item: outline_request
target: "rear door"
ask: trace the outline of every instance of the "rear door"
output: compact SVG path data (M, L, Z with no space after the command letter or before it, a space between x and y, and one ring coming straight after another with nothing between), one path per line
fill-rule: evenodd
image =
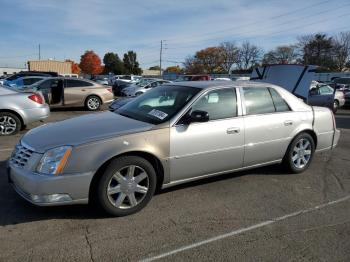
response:
M65 79L64 97L65 105L68 106L80 105L84 105L85 98L87 97L93 84L87 81L85 81L77 79Z
M241 89L243 94L242 99L245 106L244 118L245 132L245 143L244 166L246 167L274 161L282 159L291 140L294 129L299 125L300 121L297 113L293 112L284 100L274 88L252 88L249 87Z

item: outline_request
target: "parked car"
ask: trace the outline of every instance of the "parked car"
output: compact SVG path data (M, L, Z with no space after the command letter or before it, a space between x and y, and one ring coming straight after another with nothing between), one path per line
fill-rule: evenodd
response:
M5 80L2 80L1 84L5 83L6 80L8 81L12 81L18 79L16 78L31 76L51 77L56 77L59 75L55 72L51 72L37 71L21 71L21 72L14 74L6 78L5 79Z
M12 87L16 89L22 89L46 78L47 77L39 76L27 76L23 77L20 77L14 80L10 81L11 80L6 80L4 84L6 86Z
M27 93L19 92L4 86L0 86L0 136L13 135L24 129L27 124L43 119L49 116L50 111L48 106L45 102L41 94L31 92Z
M128 103L134 99L135 98L137 97L120 97L122 98L118 98L112 102L109 106L109 110L112 111L114 111L118 109L122 106Z
M143 94L151 89L164 84L171 83L171 81L165 80L158 80L147 83L146 81L144 84L137 84L131 85L125 88L121 91L121 96L131 97L136 96Z
M131 75L115 75L114 78L114 82L118 80L131 83L135 83L139 81L142 77L143 76ZM114 84L113 82L112 84Z
M211 79L210 75L181 75L174 81L178 82L183 81L210 81Z
M71 106L69 107L78 106L85 106L87 109L92 111L99 110L102 104L112 102L114 97L111 88L94 82L89 80L84 79L70 78L61 78L48 78L26 88L25 90L31 90L38 91L42 92L46 102L52 107Z
M330 108L335 113L338 109L340 107L344 106L345 102L345 97L343 92L338 90L334 91L334 89L330 86L326 84L315 82L317 81L312 81L312 83L310 89L308 101L308 104L315 106L324 106Z
M109 83L108 79L97 79L95 82L102 85L109 85Z
M151 199L157 187L164 188L207 177L272 164L281 163L292 173L301 173L309 167L315 152L331 149L337 145L341 131L336 129L334 115L327 107L311 107L284 89L267 83L247 82L226 82L207 81L201 82L174 83L171 87L163 86L155 88L113 112L86 115L38 127L25 134L20 141L9 160L8 177L15 190L25 199L36 205L52 205L85 204L95 199L106 211L115 216L129 215L143 209Z
M230 78L221 77L217 78L213 79L213 80L218 81L232 81Z

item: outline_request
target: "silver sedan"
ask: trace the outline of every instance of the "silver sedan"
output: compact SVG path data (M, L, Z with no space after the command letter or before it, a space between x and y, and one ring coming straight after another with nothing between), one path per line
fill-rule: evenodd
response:
M309 166L315 153L334 148L339 140L340 133L336 128L333 114L328 108L311 107L284 89L271 84L251 82L207 82L181 82L158 87L135 99L115 111L83 116L39 127L28 132L16 147L9 161L9 179L17 192L27 200L37 205L85 204L94 199L109 213L116 216L129 215L142 209L151 199L157 187L163 188L203 178L266 165L281 163L291 173L299 173L305 171Z
M49 116L50 111L48 106L45 102L41 94L30 92L22 93L24 92L18 92L9 88L0 85L0 136L17 134L16 133L20 130L24 128L29 123L43 119Z

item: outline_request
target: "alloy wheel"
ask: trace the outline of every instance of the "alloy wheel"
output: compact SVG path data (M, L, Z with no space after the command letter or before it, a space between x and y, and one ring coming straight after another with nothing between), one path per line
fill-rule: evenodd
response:
M307 165L311 158L312 151L312 147L311 143L308 139L304 138L303 138L298 141L293 149L292 156L292 161L295 167L299 169L301 169L305 167Z
M0 116L0 134L3 135L9 135L15 132L17 128L17 124L15 119L10 116L5 115L1 115L3 116Z
M91 110L97 110L100 106L100 102L98 98L96 97L92 97L88 99L87 104L88 108Z
M132 208L138 205L145 197L149 189L149 177L145 170L138 166L134 165L130 165L122 168L115 173L111 178L108 184L107 189L107 195L108 199L112 205L118 208L123 209L127 209Z

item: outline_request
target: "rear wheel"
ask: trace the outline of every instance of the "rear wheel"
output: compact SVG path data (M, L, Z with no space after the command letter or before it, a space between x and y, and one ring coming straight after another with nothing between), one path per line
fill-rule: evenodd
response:
M151 199L156 189L156 174L152 165L146 160L140 157L134 156L127 156L118 158L112 161L101 178L98 184L97 191L98 199L99 203L104 210L110 214L116 216L126 216L137 212L144 208Z
M0 136L14 135L14 134L18 133L22 126L20 119L14 114L9 112L0 112Z
M289 145L288 149L284 158L284 164L290 172L295 173L300 173L306 170L309 166L312 160L315 149L315 144L313 138L307 133L300 133L297 137L296 136L290 145Z
M96 96L90 96L86 99L85 106L86 108L91 111L97 111L101 106L102 102L100 98Z

